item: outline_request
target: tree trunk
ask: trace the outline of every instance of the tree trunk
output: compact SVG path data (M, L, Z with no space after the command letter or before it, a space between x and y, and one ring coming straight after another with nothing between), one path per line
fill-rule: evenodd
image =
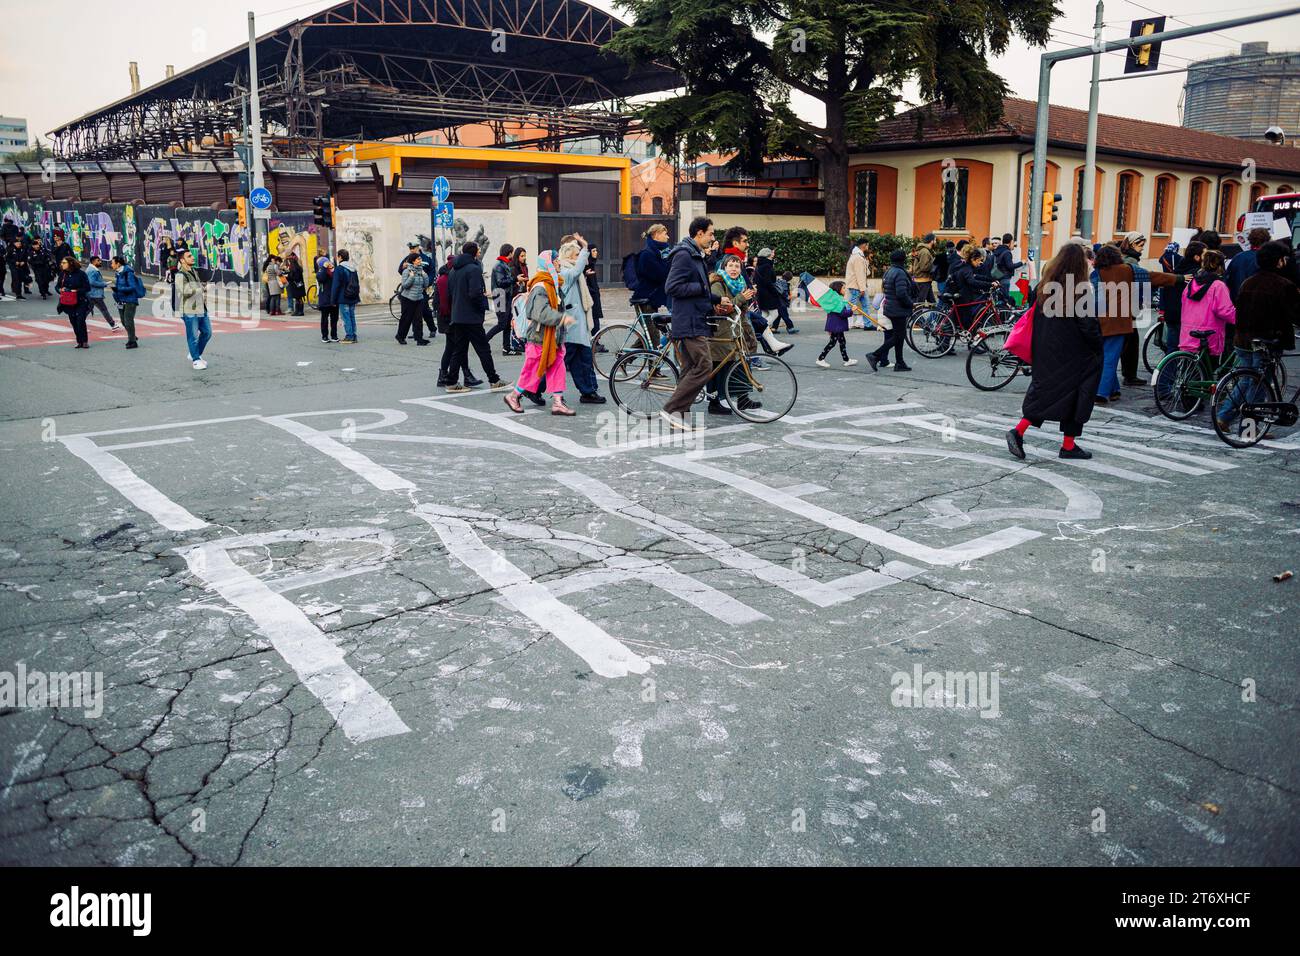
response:
M849 227L848 166L848 156L844 130L844 113L841 99L833 94L826 97L826 134L823 148L817 151L824 198L824 222L826 231L831 235L847 239Z

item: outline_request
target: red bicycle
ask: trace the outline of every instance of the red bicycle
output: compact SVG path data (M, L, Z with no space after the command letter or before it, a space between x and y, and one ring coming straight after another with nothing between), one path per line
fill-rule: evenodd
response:
M944 295L939 305L926 304L913 312L906 331L906 342L915 351L925 358L938 358L950 353L960 339L970 350L982 350L986 348L980 334L988 326L1013 324L1018 313L1011 303L1000 304L991 296L986 300L957 305L954 296Z

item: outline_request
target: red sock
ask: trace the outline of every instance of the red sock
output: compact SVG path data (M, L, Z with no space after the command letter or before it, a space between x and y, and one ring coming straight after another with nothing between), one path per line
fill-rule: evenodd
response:
M1064 450L1069 451L1075 449L1075 437L1066 435L1063 439L1063 443L1062 446Z
M1032 423L1027 418L1022 418L1019 423L1015 427L1015 429L1020 436L1023 436Z

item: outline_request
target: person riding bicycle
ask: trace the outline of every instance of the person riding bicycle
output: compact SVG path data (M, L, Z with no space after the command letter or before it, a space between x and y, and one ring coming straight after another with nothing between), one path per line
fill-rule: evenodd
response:
M987 255L981 247L968 243L962 250L960 254L961 263L949 273L946 293L955 297L954 317L961 325L970 316L976 314L978 305L988 300L993 281L989 275L982 270Z
M1191 333L1199 331L1210 331L1210 336L1206 340L1207 349L1216 359L1224 353L1226 345L1226 329L1235 323L1236 315L1228 285L1223 276L1223 254L1217 251L1207 250L1202 257L1201 268L1193 277L1182 294L1180 348L1195 353L1199 347L1199 340Z
M734 325L727 317L718 316L714 323L714 331L709 340L710 356L715 366L715 372L706 387L709 414L730 415L731 411L720 399L718 392L730 369L731 362L727 360L737 345L749 354L759 347L751 323L743 319ZM748 286L743 275L743 261L736 255L725 255L719 264L716 271L710 275L710 293L722 299L731 299L733 309L738 309L741 316L745 316L757 293L754 287ZM728 402L737 402L745 409L753 404L747 393L726 396ZM737 344L735 334L738 327L742 340Z

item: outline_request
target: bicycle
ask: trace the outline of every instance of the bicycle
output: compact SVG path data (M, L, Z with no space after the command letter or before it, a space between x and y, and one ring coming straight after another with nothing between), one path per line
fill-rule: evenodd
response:
M986 300L957 305L955 296L944 294L942 306L927 305L914 311L908 323L905 336L908 345L921 356L928 358L938 358L950 353L960 338L969 348L984 347L977 339L984 326L1006 324L992 295ZM978 305L978 309L968 323L961 318L962 309L971 310Z
M1300 416L1296 405L1300 395L1299 385L1286 403L1280 399L1285 386L1285 366L1276 340L1258 340L1253 351L1263 353L1263 365L1259 367L1236 367L1215 384L1211 408L1214 429L1219 438L1233 448L1249 448L1266 437L1274 426L1285 427L1295 425Z
M1031 375L1031 365L1005 349L1005 343L1015 324L1002 324L994 326L987 326L976 336L978 348L973 347L969 350L966 362L966 375L971 384L982 391L995 391L1004 387L1022 371L1027 377Z
M314 309L318 307L319 297L319 284L314 284L308 287L306 297L306 302L309 307Z
M1142 346L1142 355L1143 363L1147 371L1153 373L1161 360L1167 355L1172 353L1166 350L1166 335L1167 329L1162 315L1146 334Z
M1200 342L1196 353L1180 350L1172 352L1159 361L1153 372L1152 387L1157 408L1165 417L1175 420L1186 419L1198 411L1205 400L1211 397L1216 382L1232 369L1234 362L1233 354L1226 348L1223 356L1213 363L1207 340L1213 333L1208 330L1194 330L1189 334Z
M718 393L743 420L753 423L774 422L787 414L797 400L798 384L794 372L784 361L772 356L764 356L762 366L758 368L742 347L745 316L738 313L717 320L731 323L731 334L727 354L714 365L717 370L727 369ZM610 393L619 408L629 415L648 419L656 416L676 389L679 378L680 349L675 341L666 338L657 348L631 351L619 356L608 375ZM706 391L702 389L693 402L700 403ZM678 361L669 357L670 350Z
M631 303L635 316L632 323L616 322L605 324L592 336L592 350L596 369L601 376L608 377L614 365L622 355L635 351L653 351L661 344L664 332L662 326L670 317L642 311L640 307L647 303L649 299L632 299ZM602 353L600 346L606 348Z

